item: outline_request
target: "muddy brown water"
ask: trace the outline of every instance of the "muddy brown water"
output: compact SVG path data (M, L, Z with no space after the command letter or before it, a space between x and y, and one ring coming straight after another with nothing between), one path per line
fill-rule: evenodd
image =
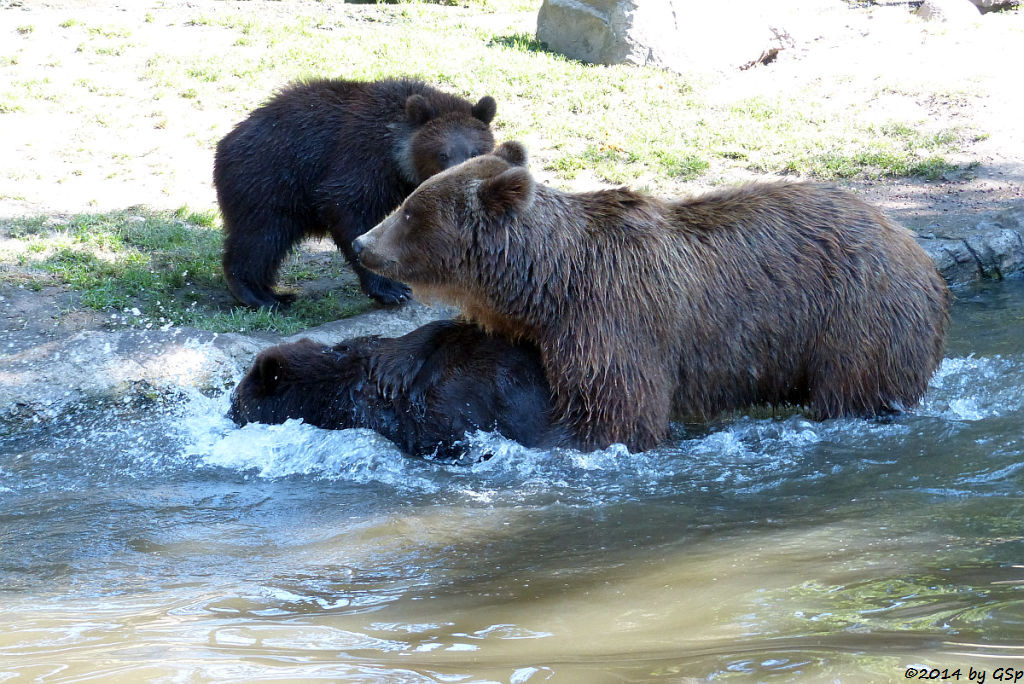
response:
M50 424L0 437L0 675L40 681L193 681L324 680L364 682L634 682L697 679L740 681L904 681L911 666L928 674L985 672L990 683L1024 660L1024 281L960 290L945 360L920 408L889 422L842 420L813 423L798 415L736 418L679 433L672 443L654 452L537 453L490 435L475 435L476 448L497 454L486 462L459 468L403 458L385 441L365 431L326 432L295 423L237 429L223 418L228 397L194 396L142 410L105 408L73 412Z

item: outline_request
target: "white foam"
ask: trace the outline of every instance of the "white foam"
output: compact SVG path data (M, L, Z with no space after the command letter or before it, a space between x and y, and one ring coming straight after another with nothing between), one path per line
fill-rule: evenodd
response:
M931 381L927 394L915 413L957 421L977 421L1019 411L1024 407L1024 386L1020 382L1024 369L1024 356L1000 356L976 358L972 356L944 359Z
M239 429L225 417L230 401L228 392L212 398L195 395L184 410L180 422L186 455L200 467L225 468L268 479L295 476L363 483L376 482L402 490L428 493L447 492L484 504L543 493L571 505L645 496L678 489L727 486L756 490L793 477L821 477L848 465L829 462L827 455L836 448L852 449L876 463L878 454L891 452L895 441L910 433L914 417L947 421L977 421L1022 409L1024 390L1016 380L1024 374L1022 358L946 358L937 372L924 402L905 417L892 422L861 420L810 421L798 413L782 419L735 418L713 432L680 439L647 453L630 453L622 444L593 452L530 449L492 433L479 432L466 436L468 465L447 465L406 458L388 441L368 430L325 431L293 420L280 425L251 424Z

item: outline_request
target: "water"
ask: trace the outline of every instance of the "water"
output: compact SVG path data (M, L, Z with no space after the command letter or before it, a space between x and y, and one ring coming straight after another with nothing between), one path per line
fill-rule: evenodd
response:
M946 358L921 408L890 422L741 417L679 434L670 446L649 453L532 451L488 434L473 439L497 456L469 468L404 459L384 440L367 431L326 432L297 423L236 428L223 418L228 398L203 396L83 411L0 439L0 681L8 676L47 681L232 681L321 679L361 682L634 682L697 679L752 681L905 681L906 667L962 669L959 682L983 671L991 683L1001 668L1024 666L1024 282L1006 282L959 293Z

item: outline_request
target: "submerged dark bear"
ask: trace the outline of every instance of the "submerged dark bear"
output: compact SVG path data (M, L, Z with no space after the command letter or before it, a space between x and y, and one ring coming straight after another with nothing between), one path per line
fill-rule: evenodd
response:
M330 235L357 272L363 291L386 305L407 299L407 286L371 273L355 263L350 243L391 211L422 181L444 169L493 149L494 142L489 126L496 112L495 100L487 95L474 104L415 80L399 79L372 82L316 80L290 86L253 112L220 141L215 154L214 181L224 221L225 236L223 266L228 287L238 301L252 307L272 307L290 302L294 297L273 291L282 258L304 237Z
M426 180L392 215L354 243L364 266L410 284L418 296L459 305L468 319L513 338L537 344L553 395L555 420L564 423L588 449L622 441L632 449L653 448L666 434L672 414L699 419L758 403L807 405L815 417L871 416L912 406L920 399L941 357L951 295L935 266L907 231L855 196L839 189L805 182L754 183L675 200L661 200L622 188L582 193L566 193L535 182L526 167L526 152L518 143L504 143L494 154L473 159Z
M573 445L568 432L552 422L550 393L537 350L530 344L515 344L466 323L439 320L398 338L361 337L330 347L306 339L265 349L233 393L229 416L241 426L249 422L280 423L293 417L325 429L371 428L391 440L406 454L457 461L464 452L459 443L468 431L495 431L526 446L542 448Z

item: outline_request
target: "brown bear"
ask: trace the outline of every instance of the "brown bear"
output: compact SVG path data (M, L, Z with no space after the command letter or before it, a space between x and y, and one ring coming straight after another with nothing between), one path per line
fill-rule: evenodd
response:
M399 338L361 337L330 347L306 339L265 349L233 392L229 417L241 426L249 422L280 423L294 417L324 429L367 428L381 433L407 454L450 461L462 460L465 450L461 443L468 431L495 431L528 447L546 448L575 445L568 430L552 422L550 392L537 349L528 343L515 344L470 324L439 320Z
M409 296L406 285L369 273L355 262L350 242L378 222L427 177L478 154L490 152L495 144L489 126L497 110L494 99L486 95L475 104L411 79L392 79L373 82L317 80L291 85L249 115L218 143L214 163L214 182L224 222L225 233L223 267L229 290L239 302L251 307L274 307L291 302L295 297L272 290L281 261L303 237L331 237L355 269L364 292L386 305L401 302Z
M425 182L391 215L353 244L362 263L372 270L410 284L417 298L438 299L460 306L465 316L494 331L538 344L553 393L556 419L570 427L587 449L621 441L633 450L653 447L665 436L671 414L699 420L754 404L809 406L813 417L872 416L915 405L941 358L951 295L932 262L908 232L847 191L806 182L757 182L666 202L623 188L573 194L535 183L526 167L526 151L517 143L505 143L493 154L470 160Z

